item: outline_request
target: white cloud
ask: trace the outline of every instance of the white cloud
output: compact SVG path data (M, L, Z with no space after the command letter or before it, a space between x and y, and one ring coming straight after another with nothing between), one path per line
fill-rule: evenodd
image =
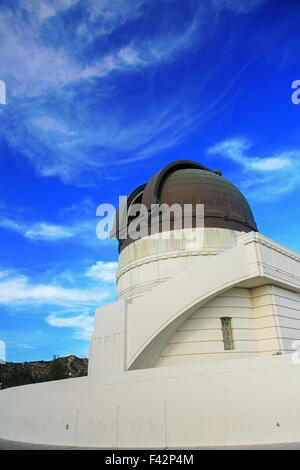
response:
M115 282L115 278L118 266L118 262L105 262L99 261L94 265L86 272L86 276L90 277L96 280L99 280L107 282Z
M240 165L243 171L243 176L241 185L246 193L255 199L262 200L270 200L277 199L293 191L298 187L300 179L300 150L296 149L277 152L270 157L265 157L249 156L245 154L252 146L251 142L243 138L236 138L227 140L210 147L207 150L210 155L220 155L231 160Z
M197 3L189 18L180 25L167 20L152 33L133 27L131 37L121 35L119 39L111 41L109 35L118 27L152 13L157 3L144 0L87 0L83 2L76 0L42 0L38 3L34 0L23 0L14 9L6 7L0 10L0 74L8 85L8 94L12 105L20 108L12 110L11 123L6 119L2 128L2 133L12 153L26 156L41 176L59 176L64 182L79 184L83 181L88 181L91 173L107 177L104 173L113 152L114 160L130 162L143 159L179 143L212 113L212 109L204 105L200 99L195 100L193 94L179 98L180 90L167 103L145 102L144 112L131 121L127 119L128 103L124 106L106 106L112 94L117 92L114 78L121 74L154 68L158 64L171 62L187 50L201 43L211 12L230 9L240 13L245 12L238 1L218 0ZM96 47L93 53L86 54L87 40L94 41L101 35L106 36L102 47ZM75 29L65 27L71 6L78 10L78 15L71 16ZM258 7L262 1L248 1L247 11ZM113 73L113 79L108 82L104 79ZM58 109L54 109L52 100L56 100ZM166 2L168 7L172 8L172 2Z
M81 70L73 80L99 78L105 77L115 70L124 71L131 70L137 68L145 68L150 67L165 60L170 58L175 54L189 47L197 34L199 25L197 15L193 20L181 33L173 34L162 34L153 38L140 41L134 40L123 46L115 52L106 54L99 60Z
M292 165L291 161L287 158L284 158L280 156L279 157L275 157L265 158L260 160L258 159L252 163L252 167L255 169L263 171L270 171L279 170L287 167L291 167Z
M196 10L190 23L181 31L174 33L163 32L150 38L141 39L137 36L121 45L115 50L102 52L100 57L87 64L76 55L67 41L58 47L51 42L51 32L55 35L60 31L54 28L62 28L62 24L58 23L47 31L49 40L45 42L43 38L43 30L46 20L69 8L78 4L79 0L43 0L37 3L31 0L24 0L15 11L7 8L0 12L0 37L1 41L0 58L0 63L5 64L2 73L4 79L9 85L9 91L13 96L21 98L38 96L82 80L89 80L93 78L102 78L117 70L124 72L134 67L145 68L174 57L174 53L180 52L195 43L199 35L206 10L199 5ZM108 35L116 27L144 14L143 7L145 0L132 0L128 3L121 0L90 0L86 6L90 13L88 24L81 23L77 29L81 34L90 33L91 27L94 32L93 40L100 34ZM212 8L222 9L231 7L223 2L217 2ZM101 17L102 21L93 28L93 23ZM79 53L82 46L82 41L78 40ZM26 10L29 14L25 17L21 10Z
M82 218L66 226L45 222L41 222L31 223L5 216L0 216L0 227L20 234L25 238L29 240L35 241L54 242L71 238L78 242L94 246L99 245L99 240L96 235L97 221L91 217L89 212L89 218ZM79 209L87 211L87 206L78 206L74 205L73 210ZM91 210L90 205L88 210ZM62 210L60 214L64 213Z
M108 34L117 27L141 15L141 9L146 0L130 0L130 2L122 0L88 0L87 5L89 12L89 20L94 23L100 16L101 22L101 34Z
M26 230L26 225L19 221L5 216L0 216L0 227L9 230L20 233L24 233Z
M26 19L21 13L21 11L3 10L0 14L0 38L1 42L0 55L0 62L3 66L1 73L7 84L9 94L21 98L36 96L49 91L49 87L54 87L63 86L73 80L74 76L78 75L80 68L71 58L66 50L61 47L58 51L52 46L43 42L40 37L42 25L38 20L38 10L33 8L33 12Z
M43 223L40 223L35 225L24 233L25 238L35 239L52 240L58 240L71 237L74 235L66 229L60 226Z
M92 200L87 197L79 202L75 203L70 206L63 208L59 210L59 216L64 217L68 214L76 213L81 215L84 214L89 216L90 217L95 215L96 209L96 205Z
M50 43L51 33L46 44L42 36L45 20L74 5L79 1L57 2L43 0L36 8L36 2L22 2L21 8L26 9L29 15L25 18L21 9L14 12L8 8L0 12L0 38L1 42L0 55L0 64L6 64L1 72L9 88L10 94L19 98L32 97L55 91L68 84L77 82L81 80L89 80L93 78L102 78L117 70L125 71L137 66L147 67L162 60L189 41L192 32L196 32L196 21L192 21L192 27L188 26L184 33L169 36L161 35L160 37L132 44L124 44L114 51L105 52L92 63L86 64L73 54L73 50L62 43L59 48ZM143 2L136 1L134 9L119 1L115 2L93 1L89 3L91 9L90 22L102 15L111 26L106 33L110 33L113 25L128 21L131 17L136 15ZM95 28L95 37L100 32ZM81 30L86 30L82 25ZM79 41L78 47L82 47Z
M262 171L272 171L281 169L292 166L292 162L290 158L281 154L277 156L264 158L256 157L249 157L245 155L245 151L251 147L251 143L245 139L239 138L224 141L208 148L207 150L209 154L220 154L227 157L249 169L254 169Z
M70 328L75 330L75 336L80 339L90 340L93 332L94 322L94 315L89 315L88 312L84 312L77 315L70 316L62 315L58 313L53 313L49 315L46 319L47 323L54 327L65 328Z
M24 349L35 349L35 346L24 343L18 343L17 342L16 347Z
M102 246L113 246L118 242L109 238L101 240L97 237L96 229L98 221L95 215L95 207L89 200L85 200L68 208L58 211L58 217L66 219L66 214L70 214L68 224L63 225L41 221L39 222L27 222L16 218L4 216L0 216L0 227L13 232L18 233L30 242L57 243L66 241L94 248Z
M18 219L14 219L10 217L4 216L0 216L0 227L20 234L29 239L43 240L50 241L54 241L72 237L75 235L71 230L59 225L51 224L44 222L39 222L34 224L26 223Z
M61 133L69 135L73 135L74 133L68 129L67 125L64 123L60 122L53 118L48 116L41 116L41 117L34 119L31 120L32 124L36 126L45 131L48 131Z
M269 0L245 0L247 1L239 0L211 0L212 5L215 9L220 10L226 9L234 11L237 13L243 13L241 14L247 13L258 8L267 2Z
M0 280L0 304L10 305L39 304L62 305L98 305L112 293L109 290L101 291L97 288L75 289L68 289L58 285L44 284L33 284L26 276L17 275L17 276L1 279Z
M26 8L33 13L26 17L18 9L14 12L8 9L0 11L0 71L8 84L9 94L18 100L13 100L14 106L20 106L11 118L14 125L9 125L9 118L1 130L13 155L26 155L38 173L44 176L57 176L67 183L88 182L91 173L95 174L95 168L105 179L106 163L112 152L118 158L126 160L126 153L130 153L130 157L144 158L147 152L141 152L140 146L146 146L155 150L172 146L185 133L192 127L186 111L169 113L163 108L164 120L160 121L160 112L151 109L140 119L129 122L120 107L107 107L103 105L98 81L113 73L123 73L151 67L163 61L172 59L174 55L196 41L198 16L185 24L182 31L140 38L134 34L128 39L107 47L87 61L84 52L85 42L80 37L74 46L70 44L68 34L64 32L64 40L58 45L50 39L58 37L64 21L40 21L31 0ZM96 37L101 27L98 23L100 17L115 27L142 14L143 1L132 2L112 1L89 2ZM90 94L94 91L99 102L98 110L90 110ZM103 84L103 101L111 94L110 84ZM171 135L167 142L148 142L154 139L161 141L164 129ZM58 101L58 108L54 113L51 99L54 95ZM54 8L54 2L44 2L49 11ZM176 115L177 136L172 127L173 123ZM63 3L59 2L53 12L61 10ZM28 103L25 98L36 98ZM47 39L43 35L47 26ZM85 89L89 89L89 97L85 93ZM16 124L15 114L19 118ZM180 122L183 118L187 123ZM69 112L71 106L74 112ZM179 106L183 104L178 100Z
M80 0L39 0L38 2L35 0L22 0L20 4L21 8L25 10L31 15L37 16L41 21L44 21L51 17L56 16L60 12L66 10L72 6L76 5Z
M142 62L139 56L139 55L138 51L133 48L129 46L128 46L121 48L118 54L120 58L125 64L132 65L140 64Z

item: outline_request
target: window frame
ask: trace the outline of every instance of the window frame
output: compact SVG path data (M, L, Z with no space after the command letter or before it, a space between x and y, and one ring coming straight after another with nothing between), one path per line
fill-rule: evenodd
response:
M232 317L224 316L225 317L220 317L221 323L223 342L225 352L226 351L234 350L235 349L233 333L232 322Z

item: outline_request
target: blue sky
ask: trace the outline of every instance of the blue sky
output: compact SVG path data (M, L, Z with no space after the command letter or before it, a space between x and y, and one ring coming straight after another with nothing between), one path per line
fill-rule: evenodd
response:
M119 195L127 195L170 161L181 159L195 160L215 170L219 170L245 194L253 210L260 232L299 252L300 106L292 103L292 81L299 79L300 3L296 0L283 1L268 0L88 0L0 0L0 79L6 83L6 105L0 105L0 337L6 344L6 360L12 361L49 360L54 354L87 356L95 308L116 299L114 279L117 263L117 246L115 240L99 240L96 236L96 207L102 203L117 204Z

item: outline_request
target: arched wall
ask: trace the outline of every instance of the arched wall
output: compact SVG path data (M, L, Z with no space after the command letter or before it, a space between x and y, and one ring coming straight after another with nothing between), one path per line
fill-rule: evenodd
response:
M178 328L161 353L159 358L155 365L157 367L237 358L252 357L257 355L275 354L291 352L295 349L294 341L300 341L300 301L299 294L270 284L251 289L236 287L229 290L209 301L203 306L199 308ZM222 316L231 318L231 323L233 339L233 349L225 351L224 346L221 320Z
M176 331L166 346L161 353L155 367L201 362L214 360L253 356L259 353L253 314L251 299L251 289L241 288L236 287L229 290L209 301L203 306L197 309ZM233 345L234 349L225 351L222 330L221 317L227 317L231 318L231 322L233 338Z
M215 297L234 287L241 287L252 288L267 285L274 285L298 292L300 288L300 256L256 232L238 236L238 246L213 257L205 263L163 284L141 298L129 303L126 321L126 368L130 369L150 367L154 366L163 350L179 327L199 308Z

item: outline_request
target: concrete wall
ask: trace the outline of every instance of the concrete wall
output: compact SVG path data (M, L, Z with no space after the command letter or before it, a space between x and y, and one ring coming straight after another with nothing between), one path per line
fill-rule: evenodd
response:
M117 276L118 297L130 299L139 298L156 287L180 274L201 264L207 261L208 257L214 256L237 245L237 237L241 235L241 232L217 228L199 228L197 229L186 229L160 233L140 239L126 247L121 253L119 257L119 268Z
M276 303L279 298L278 291L266 290L264 286L272 286L285 291L286 298L284 312L292 311L289 304L293 303L294 318L300 317L299 305L297 301L300 289L300 256L256 232L237 236L237 245L215 256L207 257L206 261L178 275L128 304L126 324L126 368L138 368L153 367L158 361L167 345L167 355L176 349L182 355L187 352L200 353L199 344L168 345L175 333L182 329L184 322L190 321L192 315L199 315L199 309L206 308L209 301L211 307L216 307L213 317L221 316L218 310L226 307L225 297L220 297L233 288L252 289L251 303L254 314L249 314L254 320L252 328L260 331L257 341L262 343L258 347L254 343L254 338L251 334L248 321L248 338L241 336L237 341L241 353L274 353L285 350L285 346L280 347L278 340L281 335L277 324ZM239 309L244 311L245 301L241 300L241 307L236 303L227 304L227 310L235 309L234 317L243 317ZM207 353L220 353L220 343L208 345L203 342L201 346L205 346ZM266 326L274 328L266 331ZM220 301L212 300L219 297ZM215 350L208 349L211 345ZM266 304L266 294L269 298ZM291 336L285 336L290 341ZM269 320L262 318L267 316ZM283 311L281 306L281 316Z
M157 367L178 364L195 363L203 361L253 356L259 354L289 353L296 350L292 343L296 340L300 341L300 309L299 294L273 285L265 285L260 287L251 289L239 288L233 288L216 297L198 309L179 327L162 352L156 364ZM224 350L224 345L220 318L224 316L231 317L234 343L234 350Z
M300 259L298 255L259 234L251 233L236 237L236 246L213 256L195 256L195 266L185 270L138 298L122 299L96 311L94 333L91 343L89 367L89 375L102 375L113 374L129 369L193 363L201 361L246 357L258 354L275 354L279 352L290 352L293 348L293 340L300 340L300 307L299 303L300 279ZM232 319L234 350L224 351L220 317L229 315ZM172 259L168 258L169 266L172 266ZM145 263L150 268L154 263Z
M255 320L255 327L257 331L257 338L259 342L259 350L263 353L286 352L290 352L294 350L293 343L296 340L300 340L300 307L299 294L288 289L284 289L273 285L267 285L252 290L252 301Z
M251 290L251 295L253 308L254 322L258 342L258 346L260 353L265 354L283 352L284 350L281 337L281 332L278 326L277 307L274 301L273 292L275 286L269 285L265 285ZM299 318L299 325L300 323L300 311L298 312Z
M281 346L285 352L290 352L294 350L293 342L296 340L300 340L300 296L299 294L286 289L279 288L275 286L272 286L272 294L274 305L276 305L276 310L277 324L280 331L281 339Z
M300 256L255 232L237 237L235 246L215 256L197 257L205 260L175 276L139 298L125 299L97 310L92 341L88 377L20 387L0 391L0 438L47 444L73 445L110 448L150 448L240 445L300 442L300 415L296 412L300 407L300 365L293 363L294 354L272 355L278 351L291 352L293 339L299 339ZM232 316L236 352L222 350L219 316ZM191 364L196 358L199 363Z
M271 356L255 358L210 362L200 364L132 371L106 378L88 377L24 386L0 391L0 438L46 444L100 447L113 449L122 448L183 448L203 446L243 445L294 442L300 442L300 415L296 411L300 406L300 366L291 364L291 356Z
M251 302L251 290L243 288L233 288L207 302L204 306L196 310L177 330L170 340L168 344L162 352L157 362L156 366L163 366L179 364L193 363L205 361L243 357L247 357L258 354L258 347ZM224 350L224 346L221 323L221 317L225 316L231 317L234 345L234 350Z
M90 347L88 371L88 375L93 376L111 375L123 372L125 368L125 330L126 308L126 301L122 299L114 303L110 304L95 310L95 319L93 335L91 340Z

